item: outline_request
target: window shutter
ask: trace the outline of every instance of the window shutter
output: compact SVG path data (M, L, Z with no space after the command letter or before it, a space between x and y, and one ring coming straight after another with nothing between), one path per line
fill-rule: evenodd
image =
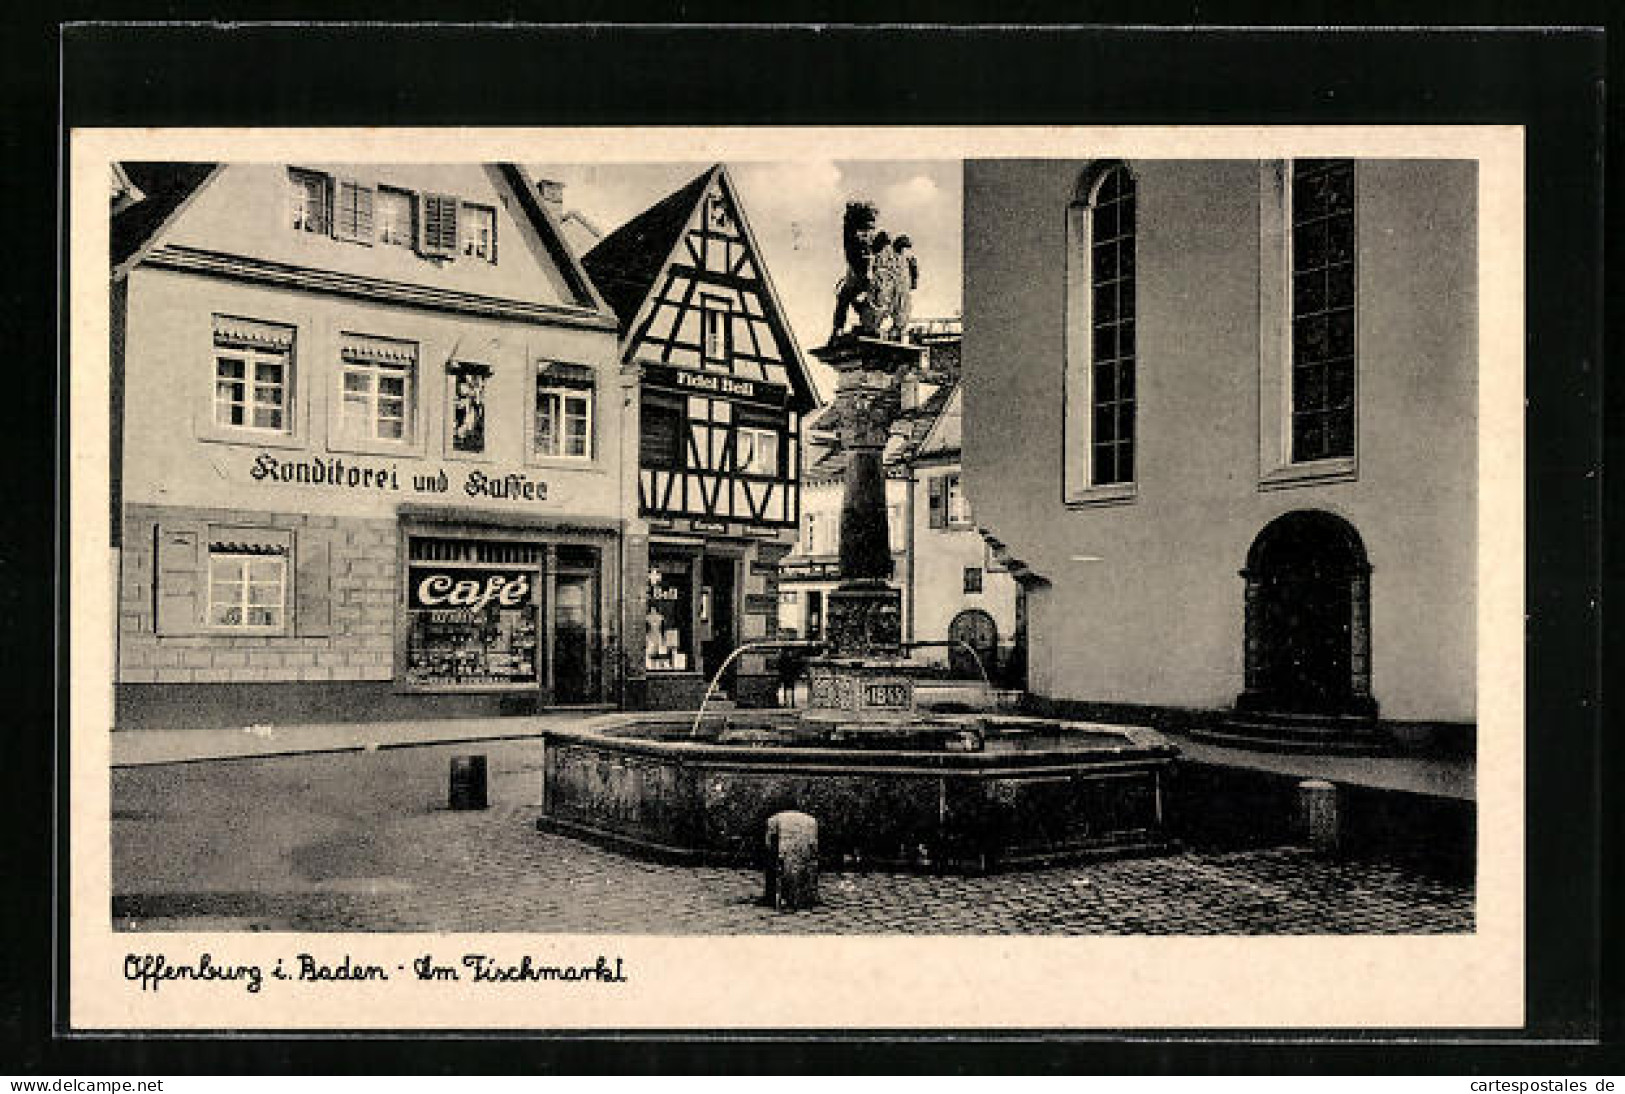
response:
M155 531L154 584L156 631L161 636L197 635L203 632L207 593L207 536L205 526L197 522L175 522L158 525Z
M351 179L338 179L334 182L336 209L332 222L332 235L337 238L370 243L373 239L373 222L374 190Z
M940 476L934 476L928 479L929 497L929 526L933 529L941 529L946 527L947 478Z
M425 254L454 256L458 245L458 199L454 196L431 194L424 194L421 198L422 214L419 219L421 228L420 249Z
M293 580L294 626L296 635L309 637L328 636L331 632L331 537L327 532L315 529L301 529L296 536Z

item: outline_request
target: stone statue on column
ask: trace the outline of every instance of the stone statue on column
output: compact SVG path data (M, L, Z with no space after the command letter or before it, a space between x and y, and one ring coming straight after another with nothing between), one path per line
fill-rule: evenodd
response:
M911 292L918 287L918 266L908 235L893 237L877 227L878 209L871 201L849 201L843 220L843 248L848 269L836 286L836 302L831 341L845 334L848 314L855 310L858 320L856 334L902 342L911 310Z

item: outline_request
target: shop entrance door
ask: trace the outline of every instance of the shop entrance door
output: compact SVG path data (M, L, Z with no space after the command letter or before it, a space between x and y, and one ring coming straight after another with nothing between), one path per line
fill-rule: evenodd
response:
M714 674L736 647L735 560L729 557L707 556L703 563L703 582L700 607L702 633L704 637L702 649L703 666L708 678ZM737 665L731 667L717 687L733 696Z
M596 577L590 574L559 573L556 577L554 592L553 666L554 702L565 705L595 702L599 696L599 661L596 637L598 631Z

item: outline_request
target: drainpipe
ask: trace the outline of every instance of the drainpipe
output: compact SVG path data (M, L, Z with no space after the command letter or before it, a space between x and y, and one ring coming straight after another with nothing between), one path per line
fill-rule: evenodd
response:
M910 460L906 466L904 510L905 526L905 570L904 585L906 601L905 613L906 625L904 636L906 642L915 642L915 611L916 607L915 560L916 541L914 520L916 475L914 462Z

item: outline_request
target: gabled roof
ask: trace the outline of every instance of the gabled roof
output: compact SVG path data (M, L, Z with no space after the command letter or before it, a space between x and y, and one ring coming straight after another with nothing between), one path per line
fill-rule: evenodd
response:
M949 393L934 421L915 451L918 459L957 458L961 452L962 389L958 383L942 390Z
M588 273L620 320L624 329L630 329L679 241L698 203L718 168L713 167L600 240L581 260Z
M224 165L216 163L128 162L119 165L127 182L144 196L112 215L110 226L110 260L114 278L122 277L143 255L182 208L214 178ZM604 314L608 308L563 235L560 227L542 202L528 173L518 164L502 163L497 165L508 186L514 191L525 215L576 299L575 304Z
M125 178L144 196L112 217L110 225L110 264L115 274L144 248L181 207L198 192L219 166L213 163L151 163L129 162L121 165Z
M642 316L652 302L662 273L676 256L684 234L704 196L715 182L725 191L749 252L754 258L765 298L764 303L776 320L776 330L782 332L780 348L796 402L803 408L817 407L821 401L748 218L724 164L718 163L599 241L582 259L583 265L622 324L623 340L636 337Z
M561 227L540 197L534 181L527 170L517 163L505 162L500 165L500 170L517 197L562 276L578 296L578 302L601 312L605 310L606 302L565 237Z
M957 409L957 384L936 388L913 409L901 411L896 418L883 460L889 477L906 476L910 463L928 453L923 448L938 425L945 421L950 404ZM814 437L809 441L803 475L804 481L825 481L844 477L848 460L847 453L837 439L823 440ZM838 433L840 426L838 404L833 404L808 423L807 433ZM953 432L957 451L958 425L955 416ZM937 451L936 455L947 455L946 451Z

